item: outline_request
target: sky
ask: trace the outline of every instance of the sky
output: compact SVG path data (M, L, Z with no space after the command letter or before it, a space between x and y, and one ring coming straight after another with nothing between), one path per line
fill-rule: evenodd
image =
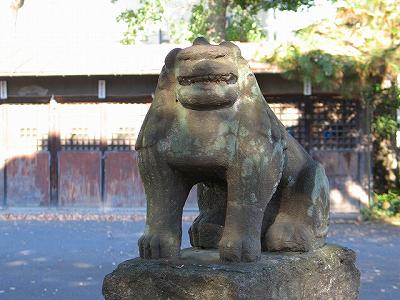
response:
M129 7L137 7L139 0L120 0L113 4L110 0L25 0L24 6L19 10L17 16L10 8L11 0L1 0L0 5L0 43L15 41L28 44L37 43L73 43L77 46L88 44L114 43L120 41L125 28L125 24L116 22L116 18L120 12ZM335 11L334 7L325 0L317 0L315 7L299 13L291 12L276 12L276 19L271 18L273 14L269 13L268 24L271 31L276 31L279 40L284 40L290 38L293 30L303 27L322 17L332 17ZM175 0L174 5L179 7L183 3ZM187 0L182 2L186 4Z
M293 31L298 29L303 28L323 18L329 19L333 20L335 15L336 9L334 5L329 2L325 0L316 0L315 3L316 5L310 8L304 9L301 11L296 12L290 11L275 11L276 18L269 21L268 24L271 31L277 32L277 36L279 41L285 41L293 37Z
M132 1L126 0L121 0L115 4L108 0L26 0L24 5L19 11L17 15L17 20L15 23L15 16L10 8L10 4L11 0L2 0L0 3L0 37L8 39L16 39L41 42L57 42L62 41L78 43L97 43L117 41L121 39L124 29L124 25L115 21L117 15Z

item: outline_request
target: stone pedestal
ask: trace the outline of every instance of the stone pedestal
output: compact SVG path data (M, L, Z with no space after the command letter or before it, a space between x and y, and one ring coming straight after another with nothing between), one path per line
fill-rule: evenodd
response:
M217 250L203 250L191 248L183 250L179 258L154 260L145 260L138 258L121 263L115 271L105 277L103 285L103 294L106 300L143 299L250 299L357 299L360 282L360 274L355 265L356 256L352 250L335 245L327 245L319 250L307 253L274 253L266 252L262 254L261 260L255 263L220 263Z

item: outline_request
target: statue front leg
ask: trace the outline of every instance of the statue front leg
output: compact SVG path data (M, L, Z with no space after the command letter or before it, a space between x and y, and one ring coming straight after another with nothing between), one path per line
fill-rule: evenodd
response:
M148 148L139 151L139 166L141 177L143 181L147 198L147 215L145 231L138 243L141 258L158 258L178 256L180 251L182 230L181 226L182 220L182 211L191 186L178 171L171 169L162 158L158 157L154 150Z
M244 261L248 262L258 260L261 253L261 233L262 225L265 209L276 189L282 174L283 162L283 152L278 146L278 150L273 152L271 157L263 157L259 159L252 159L251 156L247 156L233 168L228 171L227 181L228 183L228 195L226 219L223 234L219 245L220 259L226 261Z

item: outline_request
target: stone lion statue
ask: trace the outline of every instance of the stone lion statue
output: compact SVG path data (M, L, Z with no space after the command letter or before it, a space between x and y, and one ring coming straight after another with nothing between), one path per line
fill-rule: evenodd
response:
M218 248L221 261L257 261L262 251L308 251L324 245L329 223L329 184L323 167L312 159L294 138L290 136L268 105L259 88L255 77L237 46L229 42L212 45L204 38L197 38L189 48L172 50L167 56L159 78L154 100L146 116L136 144L139 160L139 167L147 198L147 220L144 234L139 241L140 257L145 258L159 258L177 256L180 252L182 230L181 225L182 211L189 192L194 185L198 185L198 202L200 213L189 230L192 247Z

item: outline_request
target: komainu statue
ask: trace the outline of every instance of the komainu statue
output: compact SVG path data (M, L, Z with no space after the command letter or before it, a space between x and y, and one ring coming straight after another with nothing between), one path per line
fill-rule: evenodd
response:
M259 88L255 77L237 46L229 42L212 45L204 38L197 38L191 47L172 50L167 56L159 78L154 100L143 123L136 145L139 158L139 166L147 197L147 221L144 234L139 241L140 257L145 258L159 258L177 256L180 252L182 230L181 225L182 211L189 192L194 185L198 185L198 201L200 212L189 231L192 246L203 248L218 248L221 261L257 261L262 251L308 251L324 246L329 224L329 184L323 167L311 158L295 139L288 134L265 100Z

